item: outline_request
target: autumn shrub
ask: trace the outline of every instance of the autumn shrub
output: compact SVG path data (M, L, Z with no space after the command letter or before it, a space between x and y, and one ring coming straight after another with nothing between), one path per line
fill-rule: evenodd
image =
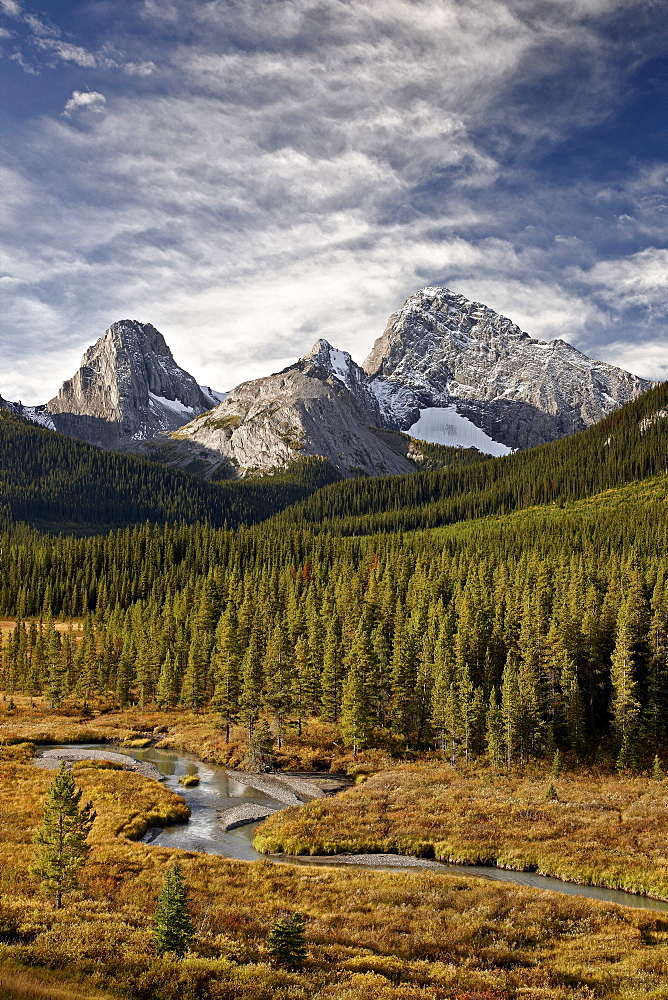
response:
M79 760L72 763L72 771L77 771L85 769L102 770L124 770L123 765L116 761L97 759L91 759L87 760Z

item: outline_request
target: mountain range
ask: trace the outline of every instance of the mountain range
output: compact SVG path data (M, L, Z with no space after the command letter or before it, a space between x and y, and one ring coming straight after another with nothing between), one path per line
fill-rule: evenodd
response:
M0 407L17 412L46 427L108 449L148 453L177 467L197 469L207 477L234 477L286 467L298 457L325 457L341 476L398 474L415 470L415 460L422 457L420 441L475 448L486 454L501 455L563 437L593 424L651 387L652 383L613 366L589 358L564 341L540 342L494 311L440 286L417 290L391 318L361 367L349 355L320 338L308 353L281 372L243 383L224 395L204 386L177 364L160 331L135 319L116 322L84 354L79 370L48 403L30 408L0 398Z

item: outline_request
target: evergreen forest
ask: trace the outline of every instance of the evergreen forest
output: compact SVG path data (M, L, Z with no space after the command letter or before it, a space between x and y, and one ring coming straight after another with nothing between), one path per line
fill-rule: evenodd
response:
M216 711L227 734L242 725L250 737L260 722L269 721L276 743L314 718L335 724L352 753L379 746L406 756L436 749L452 763L480 758L511 766L560 751L578 761L613 757L620 768L641 768L668 748L668 386L663 384L589 429L557 442L500 459L478 460L400 477L327 482L328 471L312 463L305 478L276 477L276 481L209 484L31 428L12 416L0 420L4 521L0 538L0 615L13 621L1 648L2 687L9 694L46 695L55 708L71 697L80 703ZM118 525L112 531L92 533L94 524ZM69 526L55 535L58 518Z

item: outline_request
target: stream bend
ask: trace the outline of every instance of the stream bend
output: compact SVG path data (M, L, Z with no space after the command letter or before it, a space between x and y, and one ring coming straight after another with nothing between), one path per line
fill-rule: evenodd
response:
M151 747L140 749L118 747L114 745L113 751L153 765L157 768L165 784L184 798L192 811L188 823L161 828L150 828L143 838L144 842L191 851L198 851L246 861L264 860L293 865L355 866L378 870L407 871L425 870L454 875L471 876L610 902L625 906L668 913L668 902L617 890L577 884L533 873L507 870L490 866L457 865L398 855L349 855L318 857L267 856L254 851L252 843L257 823L249 823L223 832L218 823L218 812L232 807L256 805L272 811L285 807L283 803L231 776L223 766L200 760L194 755L178 751L164 751ZM87 749L100 751L101 744L69 744L58 749ZM197 775L200 784L189 788L178 783L184 775Z

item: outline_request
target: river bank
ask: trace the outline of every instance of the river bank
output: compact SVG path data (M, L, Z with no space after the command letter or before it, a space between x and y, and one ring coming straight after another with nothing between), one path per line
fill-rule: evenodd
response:
M81 769L76 781L97 812L90 860L82 873L82 892L69 895L63 909L55 912L52 900L41 895L30 875L33 841L51 774L32 765L30 747L0 747L0 892L2 896L2 970L36 976L45 968L63 984L81 983L77 999L107 988L113 996L197 997L201 1000L371 1000L451 1000L467 997L509 1000L584 1000L661 999L668 987L668 917L664 914L469 877L453 878L433 870L367 870L355 865L313 864L309 858L279 865L263 857L250 864L200 851L196 840L184 841L182 853L163 849L180 845L163 836L171 821L182 835L202 833L201 816L215 829L216 814L192 797L192 821L176 824L180 776L198 773L201 785L184 791L184 797L225 786L232 795L258 799L262 794L192 756L169 754L151 748L121 751L148 756L165 780L151 781L130 771ZM185 960L157 957L151 943L158 890L177 856L188 888L190 915L198 936ZM295 911L305 914L308 958L303 972L293 973L273 967L265 943L275 920ZM127 839L148 824L163 834L152 845ZM303 808L327 806L328 798Z
M307 850L299 854L258 852L253 844L263 840L265 825L292 818L295 812L308 816L311 808L327 811L332 803L341 803L341 796L323 797L298 806L289 806L266 793L268 788L274 791L279 784L287 798L287 790L315 778L303 779L293 775L253 774L219 767L190 755L150 748L120 748L118 753L155 765L164 784L182 796L190 810L190 820L186 823L150 827L143 836L144 841L158 847L168 847L217 855L243 861L258 861L264 858L269 862L299 867L304 865L382 871L412 871L449 876L470 877L619 904L624 906L668 913L668 902L613 888L559 879L548 874L484 864L452 864L430 858L411 855L410 851L365 851L312 854ZM179 781L186 774L197 774L200 783L192 788L184 788ZM77 747L85 757L95 748ZM327 775L321 781L328 786L334 783ZM351 824L354 828L355 808L351 812ZM346 797L357 790L357 786L344 793ZM258 822L262 814L268 817L265 823ZM73 748L59 748L64 753Z

